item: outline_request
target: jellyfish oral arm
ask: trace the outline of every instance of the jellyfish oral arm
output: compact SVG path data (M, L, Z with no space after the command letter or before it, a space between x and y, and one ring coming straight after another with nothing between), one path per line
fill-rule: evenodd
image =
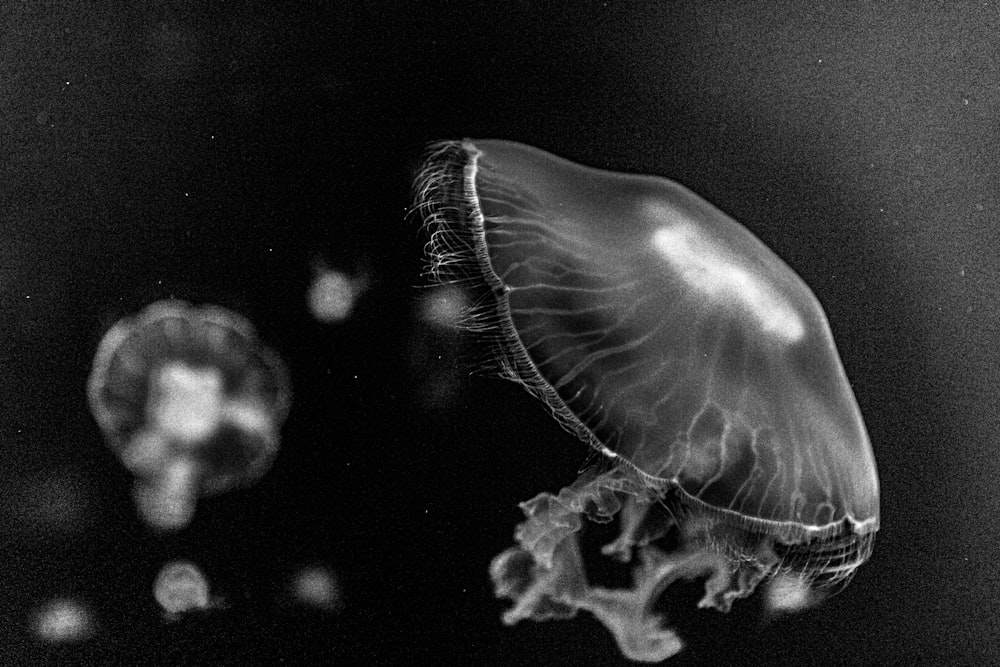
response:
M169 462L159 476L149 480L141 480L135 489L136 499L140 512L149 524L161 530L176 530L189 524L194 514L200 476L197 464L188 458L180 457Z

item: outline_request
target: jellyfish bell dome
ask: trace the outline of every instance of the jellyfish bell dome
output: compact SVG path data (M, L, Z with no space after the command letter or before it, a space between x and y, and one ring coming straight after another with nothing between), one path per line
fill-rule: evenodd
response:
M519 545L496 558L492 571L498 594L516 601L506 621L543 617L557 600L566 610L588 609L625 641L615 628L646 627L655 634L660 626L622 621L626 593L618 590L609 608L606 591L587 586L574 536L586 519L607 521L618 514L623 532L604 552L627 562L639 550L636 587L628 599L634 613L647 614L647 596L664 589L663 579L707 575L705 605L728 611L732 600L749 595L760 580L791 568L820 588L843 584L869 556L879 523L878 477L870 442L820 303L800 277L743 226L683 186L663 178L615 173L584 167L520 143L469 140L434 146L416 183L417 201L429 234L427 254L430 275L438 282L463 284L478 295L465 323L492 344L497 368L545 402L560 423L604 456L602 471L588 473L556 495L544 493L521 505L527 518L514 533ZM661 659L680 649L677 638L657 635L656 649L631 648L632 657ZM681 533L682 554L664 554L653 543L672 529ZM670 512L651 511L664 503Z

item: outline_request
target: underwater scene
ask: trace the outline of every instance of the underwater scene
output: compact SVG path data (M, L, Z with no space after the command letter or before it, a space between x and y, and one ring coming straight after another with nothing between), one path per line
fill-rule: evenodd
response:
M686 2L325 4L140 2L126 6L17 2L0 8L0 302L7 324L0 331L0 665L409 665L983 665L1000 663L996 510L1000 303L1000 93L995 84L1000 11L987 5L809 5L782 0L763 4Z

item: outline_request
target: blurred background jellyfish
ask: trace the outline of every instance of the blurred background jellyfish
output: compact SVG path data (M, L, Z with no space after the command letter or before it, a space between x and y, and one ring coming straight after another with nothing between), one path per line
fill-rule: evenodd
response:
M288 588L292 598L298 603L304 606L329 611L338 611L342 608L343 600L342 591L338 576L328 567L321 565L307 565L299 568L294 572L289 582Z
M279 448L279 433L290 406L290 386L286 370L276 355L261 346L250 323L235 313L216 306L194 307L181 301L155 302L136 316L122 319L109 330L99 345L88 383L90 408L109 445L135 477L134 495L140 514L150 526L164 530L181 529L192 520L198 495L214 495L255 481L268 470Z
M879 525L878 476L869 440L820 303L801 279L743 226L677 183L660 178L613 173L580 166L527 146L503 141L461 141L435 145L416 182L417 206L427 222L429 271L438 283L465 285L475 294L465 324L495 347L497 369L544 401L563 426L604 456L558 494L542 493L520 505L526 518L515 530L516 546L495 557L490 569L497 596L512 600L504 622L573 617L579 609L589 611L613 633L624 655L633 660L660 661L682 650L681 640L652 609L674 580L705 578L701 607L727 612L735 600L750 595L759 583L778 575L818 594L838 590L869 557ZM603 555L634 566L632 589L590 585L577 535L587 520L604 523L620 519L620 534L603 548ZM779 588L777 605L793 608Z
M40 641L56 644L79 642L90 638L94 634L96 627L94 616L86 604L71 598L57 598L48 601L43 605L36 609L33 615L32 625L34 636Z
M175 620L184 614L206 610L218 604L211 598L208 580L199 568L191 562L183 560L174 560L165 564L158 573L153 586L154 598L163 610L167 620Z
M325 324L336 324L348 319L354 311L357 301L369 287L369 281L365 273L354 276L336 269L323 266L313 266L313 278L308 291L307 298L309 310L314 319Z

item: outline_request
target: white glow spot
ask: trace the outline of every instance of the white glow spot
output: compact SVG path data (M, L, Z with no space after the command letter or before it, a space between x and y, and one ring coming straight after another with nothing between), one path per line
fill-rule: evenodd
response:
M90 637L94 631L94 621L92 615L88 609L80 603L70 599L55 599L46 604L36 612L33 626L35 634L40 640L53 643L67 643L81 641Z
M468 300L465 294L461 289L451 286L443 286L433 290L431 294L422 301L420 308L420 316L422 320L434 326L446 329L453 329L457 328L468 308Z
M766 602L769 611L773 613L792 613L801 611L808 608L814 604L815 598L808 584L800 576L792 574L779 574L769 581L767 589Z
M336 323L347 319L353 312L357 299L367 286L364 279L353 278L336 270L330 269L317 271L308 294L308 305L311 313L316 320L326 323Z
M677 271L685 283L699 290L713 300L726 300L738 302L752 313L764 330L792 342L799 340L804 334L803 322L782 297L728 257L725 249L714 244L690 225L679 222L656 229L651 240L653 249Z
M340 586L337 577L327 568L319 566L311 566L299 570L294 576L291 583L291 591L296 600L301 603L313 607L330 610L336 610L340 608L342 599Z

